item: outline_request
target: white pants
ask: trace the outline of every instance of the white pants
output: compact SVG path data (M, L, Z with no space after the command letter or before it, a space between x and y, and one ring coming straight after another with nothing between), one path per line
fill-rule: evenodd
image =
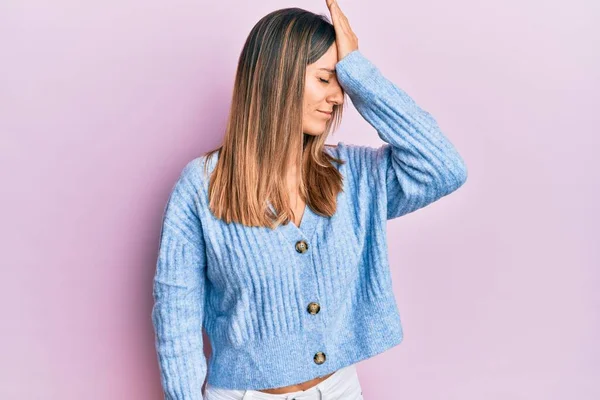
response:
M304 391L298 391L282 394L271 394L253 390L242 390L226 389L215 387L207 383L204 396L206 400L283 400L363 400L362 389L358 377L355 364L341 368L336 371L330 376L318 384Z

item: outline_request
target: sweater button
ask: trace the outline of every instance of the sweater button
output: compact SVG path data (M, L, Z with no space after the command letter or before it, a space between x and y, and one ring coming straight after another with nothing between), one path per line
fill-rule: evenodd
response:
M309 302L307 309L310 314L317 314L320 310L320 306L319 304L315 302L311 302L310 304Z
M305 253L308 249L308 245L306 241L302 240L301 240L297 242L296 243L295 248L298 253Z
M325 353L321 352L317 352L314 357L314 362L319 365L324 363L326 359Z

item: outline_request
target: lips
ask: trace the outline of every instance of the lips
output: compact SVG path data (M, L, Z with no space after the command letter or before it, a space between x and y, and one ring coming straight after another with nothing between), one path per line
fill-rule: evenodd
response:
M328 112L320 110L316 110L330 117L332 114L332 112Z

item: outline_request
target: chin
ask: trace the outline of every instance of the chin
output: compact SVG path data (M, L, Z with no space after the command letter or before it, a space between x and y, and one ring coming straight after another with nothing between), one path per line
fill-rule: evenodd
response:
M306 131L305 130L304 134L312 136L319 136L323 134L324 132L325 131L320 132Z
M322 124L324 125L320 127L318 126L311 126L310 128L306 129L304 129L304 133L308 135L315 136L319 136L325 133L326 128L326 124Z

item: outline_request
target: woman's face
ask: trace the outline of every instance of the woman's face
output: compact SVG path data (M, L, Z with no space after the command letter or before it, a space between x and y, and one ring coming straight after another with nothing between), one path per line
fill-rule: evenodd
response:
M332 112L334 105L343 103L344 93L336 78L335 70L335 66L338 61L337 49L335 41L325 54L312 64L308 65L306 69L303 111L303 132L312 135L319 135L324 133L327 122L332 118L332 114L326 114Z

